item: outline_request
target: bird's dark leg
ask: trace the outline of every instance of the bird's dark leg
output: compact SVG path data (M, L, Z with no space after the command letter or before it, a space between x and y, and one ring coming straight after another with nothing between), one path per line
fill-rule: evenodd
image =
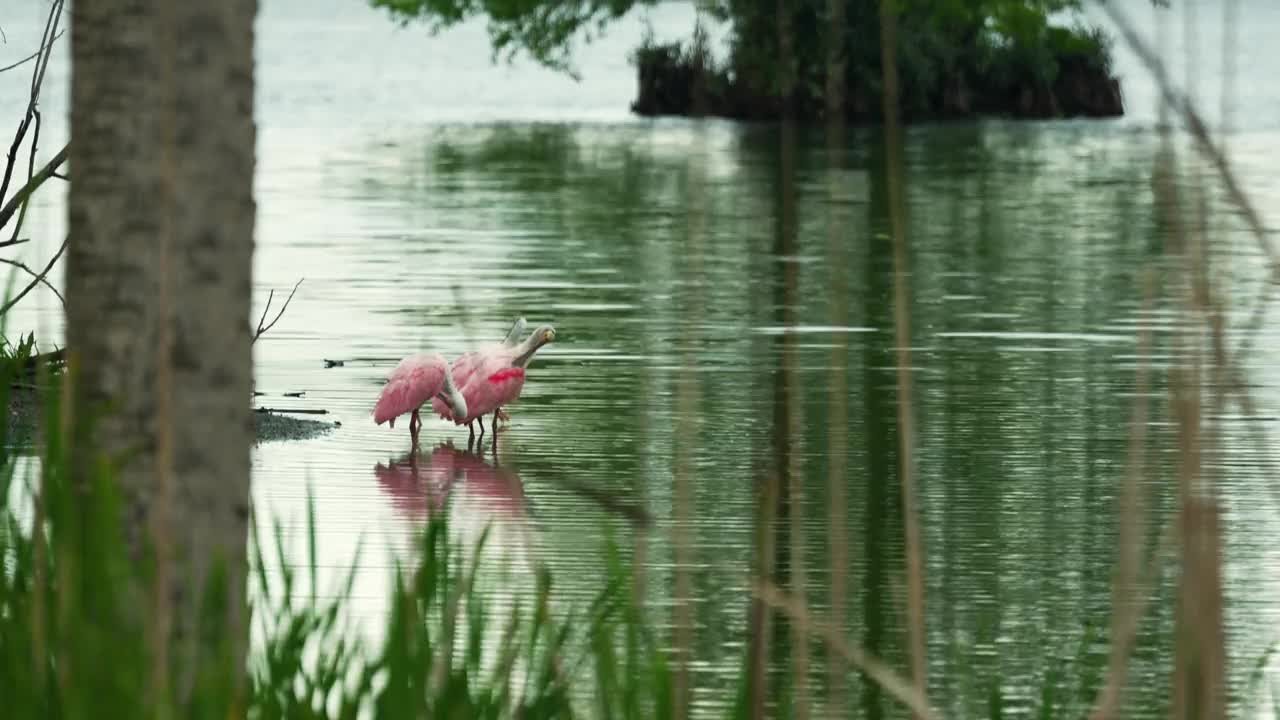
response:
M475 436L474 421L466 423L469 429L468 451L472 450L475 440Z
M413 449L417 449L418 445L419 431L421 423L418 411L415 409L412 414L410 424L411 437Z
M499 409L495 409L492 420L491 425L494 435L496 443L497 428L498 426Z
M483 424L483 416L479 416L475 419L480 428L479 438L482 442L485 431Z

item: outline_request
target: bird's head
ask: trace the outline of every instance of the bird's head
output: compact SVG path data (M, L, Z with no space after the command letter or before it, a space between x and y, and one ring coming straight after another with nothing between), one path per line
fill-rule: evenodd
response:
M517 367L526 368L534 353L542 346L555 341L556 331L552 325L542 325L537 328L521 346L513 364Z

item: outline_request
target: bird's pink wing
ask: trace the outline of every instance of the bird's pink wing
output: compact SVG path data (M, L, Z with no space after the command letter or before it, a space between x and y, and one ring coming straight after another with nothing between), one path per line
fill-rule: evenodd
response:
M486 379L487 383L493 387L498 399L497 406L509 404L513 402L520 396L525 379L525 369L517 367L509 367L492 374Z
M451 366L451 373L456 386L460 388L464 386L468 382L476 367L480 362L482 357L481 353L474 351L465 353L453 362Z
M432 397L431 403L432 410L440 417L447 420L453 420L452 412L447 403L438 397Z
M472 382L509 366L513 355L509 349L499 345L465 353L453 362L451 372L456 386L461 389L464 398L468 405L469 416L465 418L454 418L450 408L446 402L438 398L432 399L432 408L440 417L452 420L458 424L464 424L488 411L494 401L500 399L492 396L493 389L477 384L473 387ZM476 407L488 408L477 412Z
M419 355L404 359L391 374L387 383L384 387L374 410L374 418L376 425L390 420L394 428L394 419L400 415L414 411L442 390L445 365L443 359L433 355Z
M521 368L510 366L508 358L496 354L488 357L477 366L467 385L462 389L471 418L483 416L518 396L526 372Z

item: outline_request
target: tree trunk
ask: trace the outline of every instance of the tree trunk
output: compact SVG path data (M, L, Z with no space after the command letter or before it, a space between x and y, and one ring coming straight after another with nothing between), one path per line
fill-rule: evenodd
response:
M155 558L153 583L135 588L151 636L153 700L185 702L212 662L221 662L217 675L239 684L247 638L244 591L252 418L250 408L252 362L248 330L254 221L253 26L257 0L200 3L165 0L77 0L72 15L72 136L67 279L68 343L82 483L93 469L91 448L112 458L124 508L124 526L133 552ZM197 602L216 602L219 629L213 642L207 625L196 626ZM218 583L206 585L216 565ZM206 603L200 622L210 621Z

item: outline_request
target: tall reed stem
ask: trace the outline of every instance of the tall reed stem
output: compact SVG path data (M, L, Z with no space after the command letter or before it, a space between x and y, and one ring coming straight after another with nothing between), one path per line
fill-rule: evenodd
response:
M847 261L841 203L842 195L840 182L844 144L845 24L845 0L828 0L826 89L828 198L827 241L830 323L835 330L828 366L828 394L829 402L827 424L828 497L829 599L831 621L836 628L843 629L847 614L849 551L847 512L848 355L848 333L842 331L848 323ZM836 717L845 711L849 701L845 664L839 654L829 652L827 656L828 716Z
M880 26L881 58L884 81L883 102L887 167L886 172L891 230L893 243L895 340L897 359L897 408L900 445L900 468L907 579L907 618L912 680L922 693L927 693L924 604L924 571L917 513L914 471L914 430L912 413L911 344L907 256L906 248L901 148L901 132L898 115L899 95L896 59L896 16L892 0L880 0Z

